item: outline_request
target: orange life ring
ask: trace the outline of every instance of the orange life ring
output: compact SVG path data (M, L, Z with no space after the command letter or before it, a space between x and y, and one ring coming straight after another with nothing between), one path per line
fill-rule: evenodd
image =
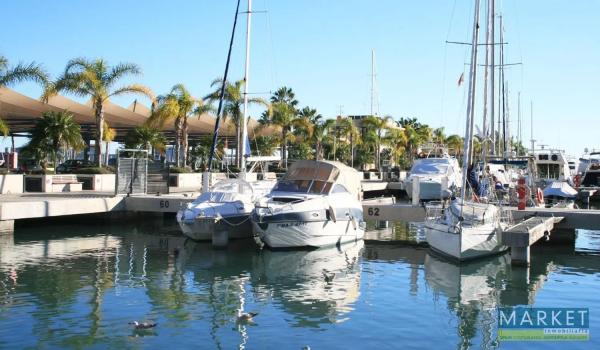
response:
M539 187L537 190L536 198L539 204L545 203L544 202L544 197L543 192Z

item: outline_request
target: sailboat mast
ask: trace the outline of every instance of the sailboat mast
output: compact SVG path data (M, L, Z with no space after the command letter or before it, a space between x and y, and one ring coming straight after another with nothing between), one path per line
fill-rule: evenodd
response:
M374 108L375 78L375 63L374 65L375 59L375 55L374 50L372 50L371 61L371 98L370 115L373 116L374 114Z
M471 57L469 79L469 84L467 110L466 127L464 145L463 168L463 182L461 192L461 198L465 200L468 172L469 165L471 161L471 154L473 131L473 125L475 93L477 58L477 48L479 28L479 10L480 0L475 0L475 10L473 26L473 31L471 49Z
M507 147L506 122L506 114L505 87L504 64L504 45L501 45L500 52L500 68L501 90L502 116L502 127L503 149L503 156L506 156ZM504 30L503 23L503 19L501 14L499 19L500 29L500 42L502 43L504 42L503 35Z
M241 169L242 173L246 173L246 159L245 155L247 144L246 144L248 137L247 132L248 110L248 100L249 78L250 52L250 45L251 23L252 4L252 0L248 0L247 18L246 37L246 49L245 62L244 85L244 94L243 117L241 124L242 131L241 136L241 140L237 140L239 145L241 141Z
M490 34L491 39L490 52L490 64L491 68L490 81L490 109L491 141L491 154L494 155L496 154L495 147L496 147L495 120L495 106L494 102L495 86L495 21L495 0L489 0L490 2L489 16ZM502 41L500 44L502 45Z
M483 123L482 127L483 139L482 148L482 160L486 160L487 150L487 143L486 145L488 134L487 116L488 112L488 85L490 57L490 47L493 46L492 41L490 37L491 32L490 23L490 18L491 4L490 0L488 0L487 3L486 30L486 39L485 44L486 50L484 72L484 90L483 113Z
M212 168L212 162L214 158L215 151L217 143L219 130L224 98L225 91L232 49L235 33L239 11L240 0L238 0L237 3L235 16L232 31L229 47L223 80L219 96L219 102L218 106L213 137L207 168L209 173ZM203 186L203 192L207 188Z

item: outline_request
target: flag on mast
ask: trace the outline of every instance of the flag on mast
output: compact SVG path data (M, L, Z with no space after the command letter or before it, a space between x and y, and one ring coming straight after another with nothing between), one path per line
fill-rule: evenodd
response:
M461 87L461 85L464 81L464 71L460 76L457 83L459 87L460 85Z

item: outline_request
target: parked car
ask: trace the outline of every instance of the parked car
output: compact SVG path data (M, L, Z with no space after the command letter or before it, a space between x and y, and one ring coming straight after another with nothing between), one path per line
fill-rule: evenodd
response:
M56 167L56 172L59 173L71 173L75 172L80 169L94 166L94 163L90 161L86 160L68 160Z

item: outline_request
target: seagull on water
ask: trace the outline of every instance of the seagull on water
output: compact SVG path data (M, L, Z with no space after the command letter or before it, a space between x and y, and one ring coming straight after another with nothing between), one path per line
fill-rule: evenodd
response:
M253 317L257 316L258 314L257 312L253 312L245 313L240 312L238 315L237 320L239 322L251 322L253 321Z
M135 329L148 329L153 328L157 326L157 323L153 322L144 322L132 321L134 322L130 322L127 324L133 325Z

